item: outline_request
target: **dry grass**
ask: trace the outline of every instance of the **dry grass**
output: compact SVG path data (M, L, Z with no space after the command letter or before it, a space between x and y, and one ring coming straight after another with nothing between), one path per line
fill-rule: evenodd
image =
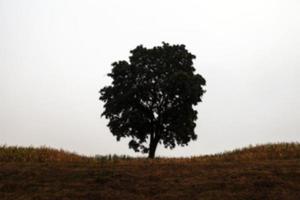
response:
M215 155L186 158L161 158L153 160L149 160L142 158L135 158L111 156L93 158L81 156L68 152L46 148L40 148L0 147L0 199L47 199L51 200L60 199L86 199L90 200L97 199L110 199L114 200L123 199L182 199L271 199L300 200L300 143L281 143L256 146Z
M68 162L85 161L91 159L91 158L80 156L75 153L68 152L63 150L58 150L47 147L33 148L35 147L24 147L10 146L8 147L4 146L0 146L0 161L3 162L57 162Z

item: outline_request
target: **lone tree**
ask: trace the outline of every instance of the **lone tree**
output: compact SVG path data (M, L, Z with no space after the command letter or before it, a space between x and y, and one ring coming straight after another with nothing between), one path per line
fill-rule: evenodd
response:
M130 137L129 147L138 152L148 153L148 158L154 158L157 145L162 143L166 147L173 148L177 145L185 146L192 140L196 140L197 136L194 132L195 124L197 117L197 111L192 108L197 104L205 91L202 87L207 83L201 75L195 73L195 69L193 66L193 60L195 56L186 50L185 45L170 45L164 42L163 45L148 49L141 45L132 50L129 58L129 62L122 60L112 64L112 71L107 75L113 79L111 86L107 86L100 90L100 100L104 101L104 111L102 115L109 119L108 126L118 141L123 137Z

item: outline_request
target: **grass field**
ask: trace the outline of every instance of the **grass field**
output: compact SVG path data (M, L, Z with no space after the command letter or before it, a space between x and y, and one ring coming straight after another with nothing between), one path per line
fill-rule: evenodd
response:
M86 157L60 150L45 148L0 147L0 200L19 200L37 199L58 200L76 199L93 200L117 200L121 199L128 200L177 199L222 200L231 199L252 200L256 199L285 200L300 200L300 143L282 143L280 144L270 144L251 147L215 155L186 158L160 158L152 160L137 158L111 156L101 157Z

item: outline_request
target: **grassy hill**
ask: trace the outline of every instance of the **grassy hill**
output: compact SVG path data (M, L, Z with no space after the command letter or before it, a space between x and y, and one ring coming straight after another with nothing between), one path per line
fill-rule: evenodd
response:
M216 199L252 200L257 199L300 200L300 143L284 143L255 146L215 155L186 158L161 158L153 160L149 160L142 158L137 158L110 156L104 157L86 157L61 150L42 148L0 147L0 199L26 200L31 199L53 200L58 199L113 200L122 199L126 200L179 199L199 200Z

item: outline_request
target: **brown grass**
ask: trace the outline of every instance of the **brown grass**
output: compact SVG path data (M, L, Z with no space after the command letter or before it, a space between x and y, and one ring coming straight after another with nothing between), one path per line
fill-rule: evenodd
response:
M68 162L85 161L91 159L91 158L80 156L75 153L68 152L63 150L58 150L47 147L33 148L35 147L24 147L10 146L8 147L4 146L0 146L0 161L5 162L13 162L11 161L20 162Z
M135 158L111 156L94 158L81 156L68 152L46 148L40 148L0 147L0 199L47 199L51 200L60 199L85 199L90 200L97 199L101 200L136 199L202 199L267 199L300 200L300 143L281 143L256 146L216 155L185 158L161 158L153 160L149 160L142 158Z

